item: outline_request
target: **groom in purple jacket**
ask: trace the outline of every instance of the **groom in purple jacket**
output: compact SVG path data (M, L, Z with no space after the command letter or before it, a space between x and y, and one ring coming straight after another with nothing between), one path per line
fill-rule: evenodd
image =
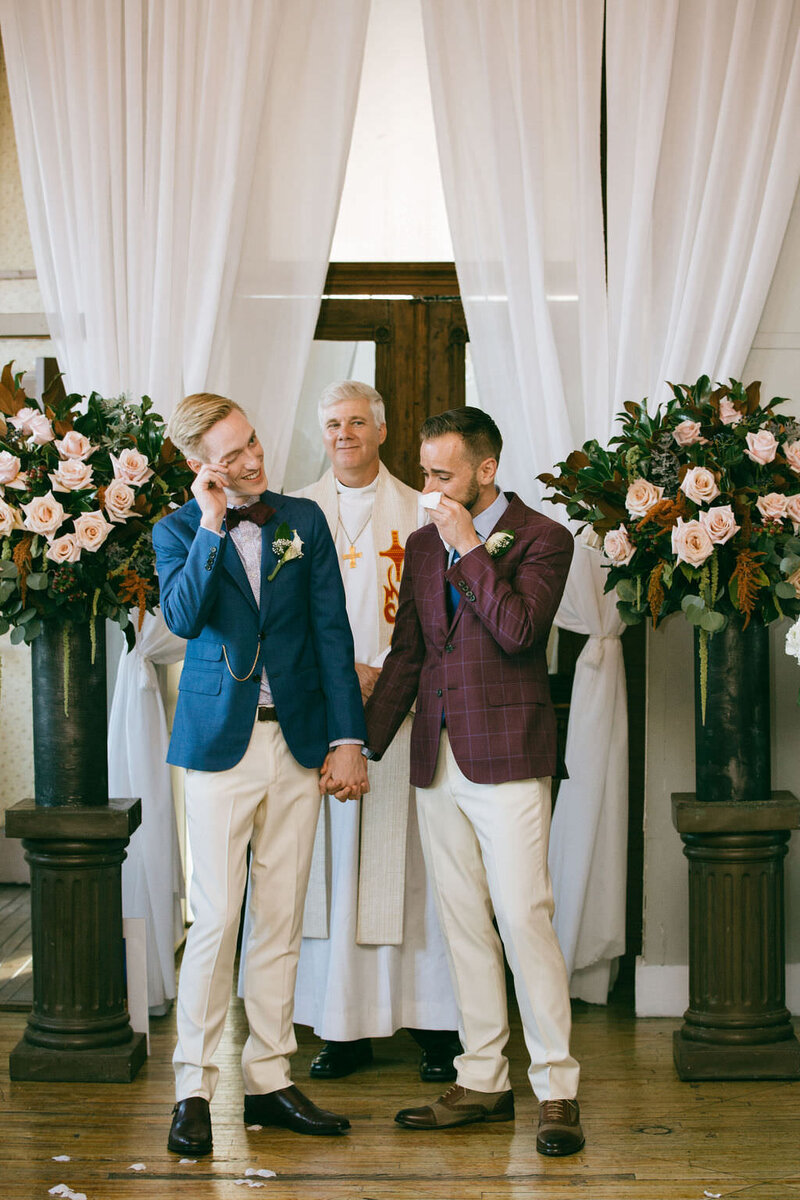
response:
M438 907L459 1009L463 1054L456 1058L457 1082L435 1101L399 1112L395 1121L407 1128L431 1130L476 1122L513 1120L514 1104L504 1049L509 1033L502 947L511 966L530 1062L529 1079L539 1102L537 1151L556 1156L574 1153L584 1145L577 1099L579 1068L569 1050L571 1018L567 972L552 925L553 900L547 860L551 805L550 783L556 764L556 724L548 686L546 643L572 558L573 538L565 528L494 485L503 440L492 418L480 410L466 407L427 419L421 430L421 463L433 522L409 536L391 651L366 708L369 756L381 757L416 698L411 748L411 782L416 787L423 851Z

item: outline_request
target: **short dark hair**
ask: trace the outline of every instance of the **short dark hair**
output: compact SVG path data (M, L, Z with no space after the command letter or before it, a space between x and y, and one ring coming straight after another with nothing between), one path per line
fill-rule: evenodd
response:
M425 441L435 439L449 433L456 433L462 438L469 454L477 464L490 457L499 462L503 442L499 429L491 417L484 411L475 407L465 406L460 408L448 410L442 413L427 418L420 429L420 440Z

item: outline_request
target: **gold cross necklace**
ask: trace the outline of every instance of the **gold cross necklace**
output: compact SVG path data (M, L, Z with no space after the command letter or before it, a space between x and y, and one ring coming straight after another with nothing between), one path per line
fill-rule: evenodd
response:
M355 546L357 541L367 527L372 518L372 510L358 531L355 537L351 537L344 525L341 519L340 513L337 513L337 521L343 532L347 541L350 543L348 552L341 556L343 560L348 562L350 569L356 569L356 560L361 558L362 554L356 551Z

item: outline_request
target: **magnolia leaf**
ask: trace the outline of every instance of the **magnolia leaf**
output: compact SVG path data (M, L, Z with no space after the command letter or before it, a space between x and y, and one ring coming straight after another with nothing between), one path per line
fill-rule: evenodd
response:
M570 453L566 460L566 466L573 471L581 469L590 465L590 460L587 454L580 450L575 450Z
M750 415L758 409L760 401L760 381L754 381L749 384L745 390L745 394L747 398L747 403L746 410Z

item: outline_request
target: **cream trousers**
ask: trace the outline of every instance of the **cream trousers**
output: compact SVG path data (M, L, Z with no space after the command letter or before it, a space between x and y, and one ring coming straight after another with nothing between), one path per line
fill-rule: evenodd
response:
M296 1049L293 1025L293 1000L304 903L320 801L317 770L301 767L291 754L276 722L256 723L244 758L232 768L218 772L186 771L186 809L194 872L190 898L195 918L188 935L180 976L177 1003L178 1042L173 1056L177 1100L199 1095L211 1100L220 1070L211 1062L223 1031L228 1006L247 865L247 845L251 846L250 936L247 947L244 998L250 1033L241 1055L245 1093L262 1095L290 1084L289 1059Z
M479 1091L494 1092L509 1089L508 1062L503 1052L509 1035L503 946L511 968L530 1062L529 1079L539 1101L576 1097L580 1068L569 1052L571 1020L568 980L563 957L552 926L553 898L547 860L551 805L550 778L535 779L490 785L472 783L460 771L443 728L436 771L430 787L417 790L418 813L424 854L445 937L460 1016L459 1032L465 1052L455 1060L459 1085ZM495 914L500 938L492 923Z

